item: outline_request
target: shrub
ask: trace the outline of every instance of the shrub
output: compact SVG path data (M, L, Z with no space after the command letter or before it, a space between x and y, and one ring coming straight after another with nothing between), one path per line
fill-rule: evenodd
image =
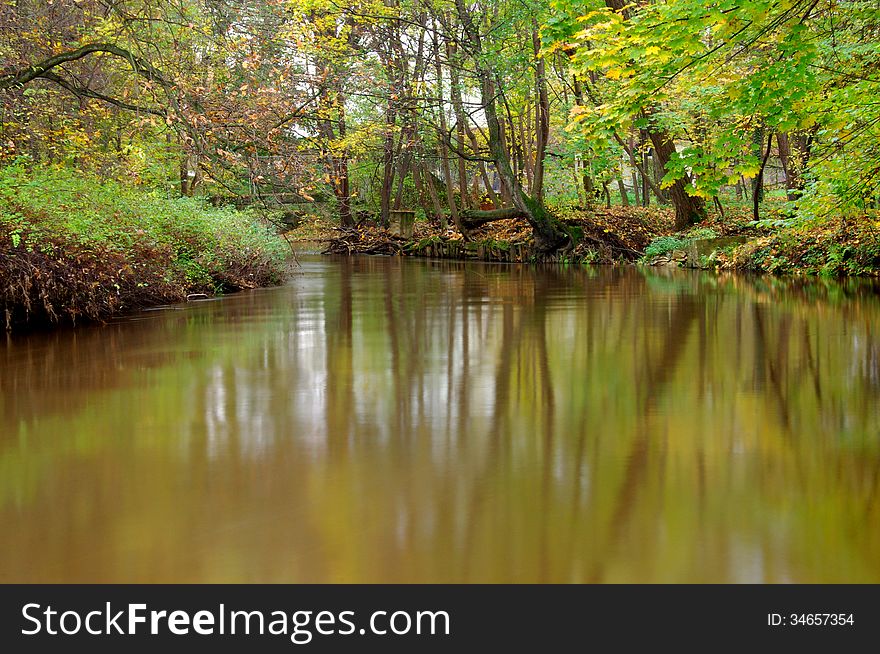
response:
M648 246L645 251L645 257L653 257L662 255L677 249L682 249L686 247L688 243L688 239L672 236L662 236L653 240Z
M0 294L7 323L42 319L51 322L82 318L101 319L124 309L184 299L187 293L214 293L273 284L282 281L287 265L288 246L267 223L248 213L229 208L213 208L196 198L177 198L112 182L101 182L66 169L46 168L28 171L23 165L0 168Z

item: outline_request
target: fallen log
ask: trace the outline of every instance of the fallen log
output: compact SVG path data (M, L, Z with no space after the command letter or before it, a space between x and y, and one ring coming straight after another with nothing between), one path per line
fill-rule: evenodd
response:
M482 210L465 210L460 213L460 217L465 227L471 229L476 228L494 221L509 219L526 218L525 214L517 208L500 208L502 209Z

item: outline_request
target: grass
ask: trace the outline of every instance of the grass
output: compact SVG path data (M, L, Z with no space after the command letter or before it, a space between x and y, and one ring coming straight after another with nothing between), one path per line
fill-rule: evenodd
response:
M229 208L212 208L199 199L172 197L167 194L107 181L102 182L68 169L10 166L0 169L0 300L7 329L14 324L104 319L117 312L153 304L183 300L190 293L212 294L279 283L286 273L289 248L267 223L248 213Z

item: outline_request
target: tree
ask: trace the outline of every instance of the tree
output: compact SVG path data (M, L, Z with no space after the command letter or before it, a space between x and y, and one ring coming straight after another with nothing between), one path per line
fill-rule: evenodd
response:
M653 147L653 157L668 175L677 156L674 132L670 128L661 99L648 93L627 93L619 89L621 79L626 79L645 55L629 42L635 40L630 25L637 24L641 14L637 5L634 14L629 4L619 0L606 0L604 8L596 3L576 3L572 8L566 2L555 3L557 11L570 12L573 8L578 15L585 11L584 16L565 13L551 25L550 46L557 45L563 40L562 46L571 58L574 73L583 79L589 79L590 73L605 72L607 90L593 88L591 94L599 110L593 114L581 110L577 115L581 123L590 115L605 123L601 131L606 131L610 122L614 137L621 145L625 145L619 134L635 127L645 131ZM665 184L668 188L668 195L675 208L675 229L683 229L705 218L705 202L693 192L693 181L687 171L683 174L667 176ZM576 32L572 21L580 22L583 18L594 28ZM635 161L634 153L629 151L630 160Z
M486 23L490 26L485 31L490 33L498 25L493 23L491 10L478 4L467 6L463 0L455 0L456 13L463 30L464 40L463 45L467 50L476 74L479 86L480 104L487 124L489 156L512 200L515 210L526 218L533 230L537 249L544 252L555 250L568 242L569 237L538 199L527 195L518 176L514 174L508 152L504 142L498 108L498 98L503 96L504 90L497 82L497 77L490 63L490 55L484 44L484 34L479 25ZM470 215L478 218L478 213Z
M606 2L604 8L590 2L556 2L556 22L551 25L555 42L571 50L575 72L602 72L607 90L596 110L583 115L582 124L595 131L596 125L635 126L648 129L656 153L665 164L664 185L670 188L680 218L681 191L704 199L715 198L722 188L744 177L759 180L772 150L773 135L778 145L776 154L785 172L789 196L806 215L846 206L856 207L875 191L877 176L877 114L873 104L855 100L876 95L878 9L868 3L821 3L810 0L699 3L688 0L667 0L653 3ZM664 130L670 137L657 138Z

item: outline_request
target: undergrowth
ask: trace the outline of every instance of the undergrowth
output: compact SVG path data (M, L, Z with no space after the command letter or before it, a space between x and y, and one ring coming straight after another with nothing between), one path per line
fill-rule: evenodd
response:
M230 208L214 208L195 198L170 197L167 193L128 187L113 181L101 182L67 169L46 168L30 171L20 164L0 169L0 301L7 330L14 324L104 319L119 311L185 299L189 293L212 294L273 284L282 281L287 264L288 245L268 225L253 215Z

